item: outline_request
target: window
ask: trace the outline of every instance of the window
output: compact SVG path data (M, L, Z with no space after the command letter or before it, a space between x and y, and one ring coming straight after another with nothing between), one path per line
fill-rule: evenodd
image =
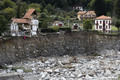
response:
M102 26L99 26L99 29L102 29Z
M106 28L107 30L107 25Z
M80 16L83 17L83 15Z
M106 23L107 25L107 20Z
M97 23L98 25L98 20Z
M96 29L98 29L98 25L97 24Z
M100 25L102 22L103 21L100 21Z
M109 22L110 24L110 21Z

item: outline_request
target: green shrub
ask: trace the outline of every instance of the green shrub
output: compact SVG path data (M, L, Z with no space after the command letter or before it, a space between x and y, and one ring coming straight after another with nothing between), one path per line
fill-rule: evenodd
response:
M51 28L56 31L60 30L59 29L59 26L52 26Z
M85 20L83 24L83 28L88 31L90 29L92 29L92 22L88 19L86 20Z
M62 27L64 28L59 28L59 32L61 30L67 32L71 32L71 28L67 27L66 28Z
M41 29L42 34L43 33L52 32L57 32L51 28L46 28L48 29Z

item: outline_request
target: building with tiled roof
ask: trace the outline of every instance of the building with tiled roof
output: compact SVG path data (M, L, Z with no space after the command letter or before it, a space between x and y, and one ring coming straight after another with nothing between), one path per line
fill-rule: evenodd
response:
M111 20L111 17L105 16L104 15L97 17L96 20Z
M62 27L64 26L64 23L60 21L55 21L53 24L53 26L57 26Z
M12 21L16 23L28 23L29 25L30 21L31 20L25 19L13 18Z
M95 30L101 31L105 33L110 33L111 31L111 17L105 16L104 15L97 17L95 20Z
M29 9L26 13L24 17L22 18L27 19L32 19L32 16L30 15L35 14L37 14L35 10L36 9Z
M82 3L78 3L72 6L73 8L73 10L83 11L83 7Z
M95 11L79 11L77 14L77 18L80 20L88 20L86 19L94 20L96 18L96 14Z
M36 30L37 32L39 21L37 19L37 14L35 9L29 9L26 13L24 17L22 18L12 18L12 22L10 27L11 31L11 35L14 36L22 36L29 35L27 36L37 35Z

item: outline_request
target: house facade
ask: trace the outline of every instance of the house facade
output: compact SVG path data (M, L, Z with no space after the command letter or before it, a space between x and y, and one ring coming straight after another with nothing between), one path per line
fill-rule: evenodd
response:
M96 15L95 11L79 11L77 14L77 18L80 20L85 20L90 19L91 20L95 20L96 16Z
M53 26L57 26L62 27L64 26L64 23L60 21L55 21L53 24Z
M11 36L32 36L37 35L37 31L39 23L39 21L37 19L37 14L35 9L29 9L26 13L24 17L22 18L12 18L12 22L10 28L11 32Z
M95 21L95 30L101 31L105 33L110 33L111 31L111 17L108 17L103 15L101 16L96 18Z
M78 4L73 5L73 10L83 11L83 7L81 3L76 3Z
M75 29L79 29L79 24L75 23L74 25L73 23L72 29L74 30Z

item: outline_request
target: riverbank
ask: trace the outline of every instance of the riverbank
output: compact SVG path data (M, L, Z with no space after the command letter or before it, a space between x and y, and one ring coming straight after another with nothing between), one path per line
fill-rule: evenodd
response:
M41 57L29 59L12 65L6 65L8 69L0 70L0 79L9 80L9 78L12 78L12 80L46 80L46 79L49 80L118 80L118 79L120 72L120 67L119 69L120 63L120 52L113 50L107 51L109 50L105 50L102 54L101 56L88 56L77 54L79 55L71 56L67 55L56 57Z

